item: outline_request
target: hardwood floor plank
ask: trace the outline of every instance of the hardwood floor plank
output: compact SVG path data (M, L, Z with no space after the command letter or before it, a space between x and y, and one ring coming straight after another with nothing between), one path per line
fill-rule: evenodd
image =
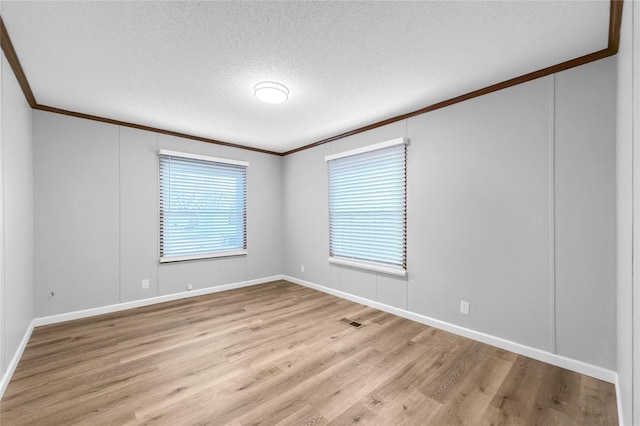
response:
M592 425L612 425L617 423L615 392L612 385L377 310L281 280L271 283L185 299L36 328L0 404L0 424L5 425L293 425L361 424L374 425Z
M293 414L278 424L283 425L291 425L314 426L323 426L328 424L328 421L314 408L309 405L305 405L304 407Z
M433 419L435 424L474 424L488 409L495 395L511 369L512 363L496 356L495 348L482 344L475 344L470 347L476 352L460 363L454 380L450 379L449 386L434 399L440 401L444 406Z
M543 372L547 365L523 356L518 356L506 377L492 400L488 418L492 424L498 425L521 424L526 424L539 417L541 413L537 413L535 409L536 400L535 396L543 383Z
M329 423L329 425L336 425L344 426L348 425L375 424L382 424L379 418L372 412L368 408L361 404L352 405L338 417Z
M422 425L437 424L434 420L442 408L442 404L426 396L417 390L401 389L395 395L393 399L385 402L374 399L370 400L367 406L372 411L377 414L380 419L382 425L400 424L407 425Z
M581 381L578 405L576 411L577 423L585 425L608 424L617 424L618 420L616 411L612 410L601 410L602 406L616 406L616 397L614 387L595 378L584 376L580 376Z

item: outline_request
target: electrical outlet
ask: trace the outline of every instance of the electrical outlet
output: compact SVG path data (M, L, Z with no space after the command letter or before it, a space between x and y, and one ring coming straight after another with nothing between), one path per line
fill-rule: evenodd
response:
M466 301L462 300L461 299L460 306L460 312L463 314L468 315L469 313L470 303Z
M302 264L300 266L300 270L303 274L305 271L305 266L306 265Z
M142 289L148 289L149 287L149 279L146 279L142 280Z
M187 290L191 290L193 289L193 285L192 284L188 284L187 286Z

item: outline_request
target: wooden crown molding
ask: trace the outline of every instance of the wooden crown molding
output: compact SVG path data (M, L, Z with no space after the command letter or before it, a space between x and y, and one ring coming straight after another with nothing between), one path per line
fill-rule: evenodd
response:
M24 94L27 101L31 108L35 108L37 105L36 101L16 53L2 18L0 16L0 45Z
M28 103L32 109L50 112L75 117L143 130L214 144L243 149L263 153L274 155L283 155L274 151L206 138L169 130L146 126L128 122L101 117L39 104L36 100L28 82L12 43L2 18L0 16L0 45L15 75Z
M617 54L619 48L621 20L624 0L611 0L608 39L608 45L605 49L548 67L440 102L425 107L412 112L396 116L361 127L281 153L277 152L233 143L211 139L168 130L76 112L39 104L36 100L28 82L12 43L3 21L0 16L0 45L12 69L29 105L34 109L128 127L204 142L269 154L273 155L284 156L304 150L393 123L487 94L569 69L608 57Z
M282 154L278 152L222 141L212 139L179 132L142 125L113 119L71 111L43 105L37 104L33 109L44 111L65 115L122 126L173 136L214 144L274 155L281 156Z
M477 97L536 79L611 56L617 53L619 45L623 0L610 0L610 16L608 42L607 48L581 57L536 71L477 90L443 101L436 103L415 111L397 116L346 132L282 153L284 156L363 132L445 107Z

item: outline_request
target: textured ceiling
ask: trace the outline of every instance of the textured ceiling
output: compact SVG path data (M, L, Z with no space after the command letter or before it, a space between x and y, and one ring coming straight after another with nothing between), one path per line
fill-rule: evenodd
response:
M274 151L283 152L441 101L608 47L609 1L562 1L274 2L187 2L1 1L0 12L38 104ZM290 88L289 102L278 105L265 104L254 98L251 88L261 80L277 80Z

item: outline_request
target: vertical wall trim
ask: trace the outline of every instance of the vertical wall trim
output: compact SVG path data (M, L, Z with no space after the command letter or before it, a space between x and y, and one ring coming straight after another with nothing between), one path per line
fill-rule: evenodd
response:
M409 295L409 287L410 277L407 266L407 275L404 280L405 294L405 300L404 309L407 310L409 309L408 303ZM410 237L409 228L409 224L408 217L406 217L406 235L407 239L406 243L408 248L408 241ZM409 137L408 127L409 123L409 119L405 119L405 137L408 141ZM407 196L406 203L406 207L405 214L407 214L409 205L408 200L408 190L405 195ZM408 187L408 170L407 168L405 179L406 184ZM408 162L408 158L406 158L405 163L405 169ZM410 150L407 146L407 157L409 154Z
M118 190L117 205L118 216L117 217L118 221L117 250L117 266L118 270L117 272L118 276L119 302L123 302L122 291L122 282L121 278L122 276L121 253L122 253L121 246L122 239L121 236L121 222L122 224L121 208L122 204L121 199L121 150L120 146L121 136L121 126L118 126L117 155L118 174L117 179Z
M2 101L4 97L3 69L4 60L0 56L0 378L6 371L5 355L6 349L6 335L5 320L6 308L5 285L5 268L4 245L4 189L4 155L3 151L4 139L4 133L2 119Z
M159 201L160 197L159 178L159 158L157 154L159 151L159 134L155 132L155 152L156 168L155 172L156 186L155 184L157 197L156 202L158 212L156 225L156 234L157 244L156 246L157 250L156 255L158 260L156 263L156 274L155 276L156 280L155 285L156 293L156 297L160 297L159 280L160 274L159 269L160 265L159 261L160 253L159 254L160 246L160 236L159 238L160 230L160 205Z
M631 272L632 278L632 287L631 291L632 301L631 312L632 322L631 326L632 338L632 355L631 369L632 373L631 396L631 420L633 424L640 424L640 278L636 270L640 265L640 229L637 218L640 213L640 151L637 146L640 142L640 82L636 76L637 72L640 71L640 43L637 39L640 35L640 7L634 2L630 2L631 26L632 71L631 75L632 83L632 103L631 107L632 115L631 125L632 129L632 174L633 178L632 185L632 217L631 221L632 233L632 248L631 258L632 268Z
M549 291L550 313L550 352L556 355L557 351L556 326L556 237L555 227L556 223L555 214L556 197L555 190L555 141L556 137L555 126L555 103L556 75L552 74L549 80L549 174Z
M121 265L122 261L121 254L122 256L122 250L121 246L122 242L122 208L121 196L122 198L121 189L122 158L121 153L121 126L118 126L118 291L119 289L118 299L119 303L123 303L122 275L122 269Z

